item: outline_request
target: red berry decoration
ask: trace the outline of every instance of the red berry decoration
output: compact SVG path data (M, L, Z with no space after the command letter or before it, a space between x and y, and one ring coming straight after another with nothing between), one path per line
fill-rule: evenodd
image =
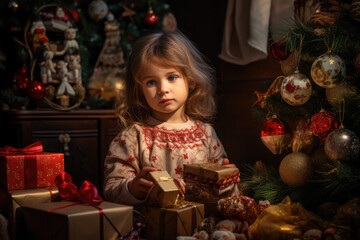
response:
M38 100L38 99L42 99L45 95L46 89L44 85L40 82L34 81L30 82L29 83L27 89L28 94L30 97L30 98Z
M27 89L29 81L26 75L27 71L27 66L23 66L22 69L15 74L14 79L18 87L23 90L26 89Z
M336 116L334 113L326 111L324 109L320 109L322 110L311 118L310 131L311 131L317 136L321 139L324 139L330 132L339 127L338 121L336 120Z
M274 42L270 47L270 50L272 54L273 57L279 61L282 61L287 59L290 53L288 49L287 49L283 40L279 40L281 41Z
M156 25L158 21L158 17L154 14L152 9L153 8L149 7L149 11L148 12L145 16L145 22L150 26L154 26Z
M279 119L275 116L274 117L266 121L262 127L261 132L261 139L262 141L269 150L274 154L281 154L287 147L290 140L291 133L290 128L287 124Z

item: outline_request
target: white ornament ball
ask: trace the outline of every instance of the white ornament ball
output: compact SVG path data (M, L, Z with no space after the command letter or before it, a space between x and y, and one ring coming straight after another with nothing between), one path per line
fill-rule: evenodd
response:
M90 17L96 21L98 21L106 16L108 12L108 7L106 3L104 1L100 0L94 0L89 4L88 9L88 13Z
M311 70L311 76L314 82L321 87L326 88L331 88L336 86L342 80L346 73L346 69L344 61L337 55L331 53L327 53L320 56L316 59L312 65Z
M310 99L312 91L312 86L310 81L306 76L302 74L297 70L292 75L288 76L283 80L280 88L280 92L283 100L290 105L294 106L298 106L303 104L305 103Z

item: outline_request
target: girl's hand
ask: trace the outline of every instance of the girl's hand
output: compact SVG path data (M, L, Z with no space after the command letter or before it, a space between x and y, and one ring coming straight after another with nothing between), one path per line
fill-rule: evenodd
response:
M222 162L222 165L226 167L235 168L236 168L236 165L234 164L230 164L229 159L225 158L224 158Z
M128 187L131 194L138 199L145 199L147 195L149 190L153 185L154 183L144 178L148 172L156 171L159 169L152 167L144 167L136 177L128 183Z

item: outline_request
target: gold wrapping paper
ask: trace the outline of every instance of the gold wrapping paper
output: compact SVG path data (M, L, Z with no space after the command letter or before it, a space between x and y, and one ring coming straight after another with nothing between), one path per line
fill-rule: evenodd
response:
M203 219L204 217L204 205L200 203L188 202L184 202L186 204L181 207L162 208L152 207L146 207L144 211L146 226L146 238L149 239L163 240L172 239L176 239L177 236L190 236L193 234L194 230Z
M9 217L9 232L13 240L14 239L24 239L25 232L24 231L25 222L22 211L21 207L27 204L31 204L48 203L59 196L57 188L53 187L49 187L45 188L41 188L21 190L13 190L9 191L1 190L1 197L7 199L8 204L4 207Z
M322 229L323 223L322 219L313 213L305 209L298 203L292 203L289 197L287 197L280 203L269 207L264 209L257 218L254 223L250 226L248 231L250 235L252 240L273 240L284 239L284 240L297 238L301 239L302 236L305 231L311 229Z
M235 174L240 171L237 168L233 168L225 167L219 164L215 163L209 163L207 164L192 164L184 165L184 173L191 173L200 177L215 180L215 181L230 177L231 176Z
M184 174L184 180L187 186L187 189L191 189L193 185L198 185L206 191L213 195L219 196L223 196L233 188L235 183L232 183L222 188L221 188L216 184L218 181L226 179L238 174L238 179L240 174L238 168L231 168L223 166L217 163L209 163L205 164L194 164L184 165L183 176ZM197 176L198 180L190 179L187 177L190 173L193 176Z
M149 193L147 197L147 204L149 205L153 205L163 207L171 206L171 205L175 204L176 201L178 197L179 191L179 189L167 171L152 171L154 172L149 172L147 176L145 178L149 180L154 182L154 183L153 187L149 190Z
M38 240L52 239L53 240L78 240L82 239L91 240L100 240L100 214L98 208L83 204L78 204L68 201L63 201L59 202L27 205L23 207L26 222L28 231L31 237ZM103 218L103 224L104 240L115 240L118 234L112 225L123 235L130 231L133 223L133 207L104 201L104 202L98 206L103 210L105 216ZM108 218L111 222L110 224L107 218ZM72 204L77 204L69 207ZM54 210L56 208L61 208ZM50 210L54 211L48 212Z

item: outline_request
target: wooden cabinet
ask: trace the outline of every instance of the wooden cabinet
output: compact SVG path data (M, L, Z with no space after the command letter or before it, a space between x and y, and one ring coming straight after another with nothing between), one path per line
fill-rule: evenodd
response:
M119 131L117 120L113 110L76 110L69 112L61 112L53 110L37 110L31 111L28 110L24 111L10 111L5 113L1 113L1 137L0 146L10 145L17 148L21 148L39 140L43 142L44 151L49 152L64 152L65 170L71 174L75 184L79 187L84 180L88 180L96 185L102 194L103 185L103 164L110 142L116 135Z

